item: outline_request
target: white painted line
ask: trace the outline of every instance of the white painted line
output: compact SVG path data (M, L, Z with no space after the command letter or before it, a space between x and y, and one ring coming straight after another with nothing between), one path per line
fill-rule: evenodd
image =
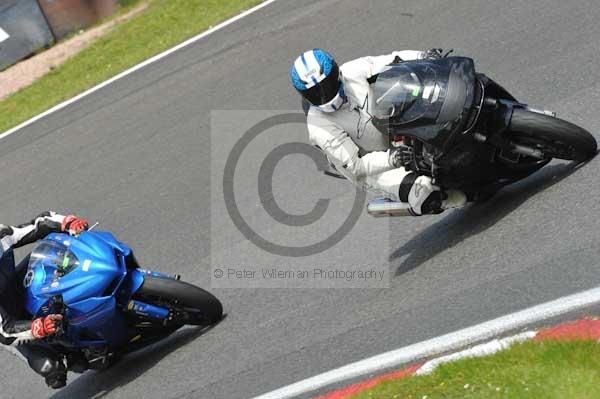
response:
M470 327L425 341L394 350L362 360L355 362L259 396L253 399L280 399L291 398L323 388L333 384L379 372L395 367L408 364L425 358L460 349L477 342L496 337L515 329L521 328L529 324L541 321L589 306L600 303L600 287L564 297Z
M477 345L471 348L430 360L421 366L415 373L415 375L424 375L433 372L439 365L467 358L481 357L491 355L506 349L514 343L521 342L532 339L537 335L537 331L528 331L516 335L504 338L492 340L492 341Z
M53 113L58 111L79 100L126 76L175 52L189 45L198 41L223 28L273 3L278 0L267 0L254 7L245 11L238 15L217 25L210 29L179 44L157 55L142 62L119 74L76 96L57 105L5 132L0 135L0 140L33 123Z

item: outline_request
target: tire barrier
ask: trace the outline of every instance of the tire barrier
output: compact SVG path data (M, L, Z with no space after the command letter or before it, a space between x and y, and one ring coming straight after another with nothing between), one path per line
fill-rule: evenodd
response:
M0 60L0 71L37 51L54 43L54 38L41 10L36 0L4 0L0 6L0 40Z
M91 25L111 15L118 10L118 0L3 0L0 4L0 71L65 37L74 32Z

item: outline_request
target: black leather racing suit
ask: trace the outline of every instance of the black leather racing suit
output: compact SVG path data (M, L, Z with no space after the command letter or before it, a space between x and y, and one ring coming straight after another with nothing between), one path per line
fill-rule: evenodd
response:
M19 265L15 267L13 249L32 243L53 232L60 232L65 216L49 211L41 214L28 223L17 226L0 225L0 343L15 348L27 359L28 363L33 370L46 378L46 382L50 385L63 385L66 380L66 369L60 357L49 348L36 344L31 332L31 316L26 314L24 310L23 279L26 272L29 257L25 258Z

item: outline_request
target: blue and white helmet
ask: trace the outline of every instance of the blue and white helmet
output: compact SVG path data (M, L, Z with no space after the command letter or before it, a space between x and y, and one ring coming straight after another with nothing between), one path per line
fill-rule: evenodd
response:
M337 64L331 55L322 49L314 49L305 52L296 59L290 70L290 79L295 89L307 100L314 106L325 112L333 112L339 109L343 104L345 100L345 96L339 68Z

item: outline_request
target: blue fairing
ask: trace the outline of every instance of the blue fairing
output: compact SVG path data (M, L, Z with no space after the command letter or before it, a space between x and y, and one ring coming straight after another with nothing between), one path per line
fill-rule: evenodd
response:
M50 304L54 296L61 295L66 308L65 314L69 324L68 335L73 344L82 346L99 345L120 346L126 343L128 339L126 320L120 305L127 303L143 283L143 272L126 268L125 257L131 253L131 249L126 245L116 240L110 232L83 232L78 238L59 233L51 234L39 242L33 251L26 280L26 310L33 316L41 316L50 313Z

